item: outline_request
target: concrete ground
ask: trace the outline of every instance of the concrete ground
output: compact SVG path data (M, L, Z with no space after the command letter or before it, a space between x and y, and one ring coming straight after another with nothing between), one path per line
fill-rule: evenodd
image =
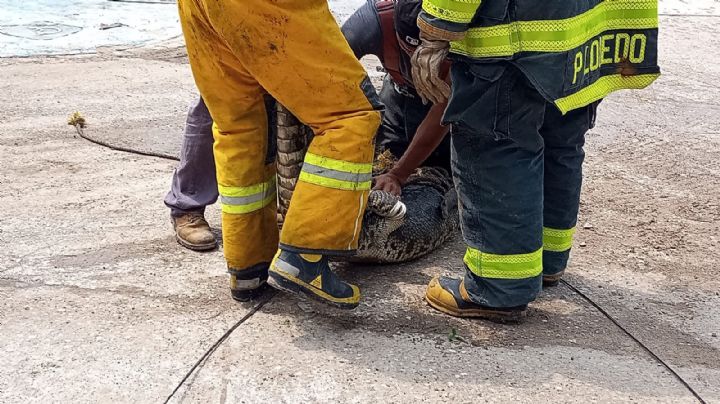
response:
M175 162L112 151L79 138L65 120L75 109L88 119L88 133L119 145L177 153L185 110L195 91L183 50L170 42L162 48L106 51L90 56L48 58L0 59L0 207L0 402L164 402L195 362L229 329L255 306L231 301L221 251L197 254L181 247L173 240L167 211L162 202ZM355 312L336 312L278 294L240 325L179 389L170 402L508 402L697 402L686 386L590 304L565 285L544 291L522 325L510 326L447 317L430 310L421 299L426 284L435 273L460 273L462 246L459 238L420 262L388 267L342 267L343 275L361 286L365 297ZM715 38L720 35L719 18L681 17L662 19L661 57L664 76L648 91L614 94L602 104L597 127L588 135L586 177L578 235L568 281L593 299L676 371L707 402L720 402L720 190L720 102L717 97L720 69ZM211 225L220 227L217 206L208 210Z

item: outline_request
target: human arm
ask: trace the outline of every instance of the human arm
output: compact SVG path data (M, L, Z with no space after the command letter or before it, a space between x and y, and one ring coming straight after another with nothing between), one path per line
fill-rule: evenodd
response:
M360 59L364 56L372 54L378 56L382 54L382 31L378 14L374 4L374 0L369 0L364 3L364 5L357 9L342 25L341 30L356 57Z
M382 190L397 195L401 195L401 188L407 180L410 175L429 157L442 141L449 131L449 126L445 126L441 125L441 120L445 109L447 105L447 100L445 102L433 105L424 119L419 126L410 144L399 160L395 165L388 173L378 176L374 188L376 190Z

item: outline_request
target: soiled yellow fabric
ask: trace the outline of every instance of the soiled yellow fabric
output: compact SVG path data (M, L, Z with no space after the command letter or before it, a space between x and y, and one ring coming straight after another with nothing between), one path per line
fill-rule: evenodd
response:
M368 83L366 73L354 56L329 10L325 0L179 0L178 4L190 62L196 83L215 122L215 159L223 204L223 239L225 255L230 268L243 269L271 261L278 244L278 235L275 219L275 203L267 189L273 166L267 166L267 122L263 94L268 93L314 130L316 135L308 151L328 161L347 162L352 168L354 164L371 164L373 155L373 137L380 122L380 115L362 89ZM361 182L363 173L313 166L314 171L304 176L313 182L299 180L283 229L282 246L299 252L343 252L355 249L368 192ZM332 186L353 181L360 185Z

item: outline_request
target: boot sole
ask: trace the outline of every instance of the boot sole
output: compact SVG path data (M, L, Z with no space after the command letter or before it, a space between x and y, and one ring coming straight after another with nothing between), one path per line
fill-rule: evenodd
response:
M255 299L261 296L268 289L267 282L262 284L262 285L255 289L249 290L231 290L231 295L234 300L240 302L247 302Z
M217 241L213 241L212 243L202 244L193 244L186 241L181 238L176 234L176 240L179 244L188 249L195 251L209 251L215 249L217 246Z
M329 295L325 292L310 285L297 278L274 267L272 267L269 272L267 283L271 286L275 288L304 298L308 298L343 310L351 310L356 308L360 302L349 302L340 300Z
M564 273L564 271L551 275L543 275L542 280L542 286L545 287L550 287L558 285Z
M459 310L455 308L446 306L441 302L436 300L426 294L425 299L429 305L437 310L449 315L462 318L480 318L499 323L519 323L526 315L526 311L505 311L479 308Z

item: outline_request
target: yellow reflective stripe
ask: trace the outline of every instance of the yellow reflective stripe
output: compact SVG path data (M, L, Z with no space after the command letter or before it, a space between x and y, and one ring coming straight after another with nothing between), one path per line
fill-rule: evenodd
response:
M274 175L265 182L252 185L251 186L241 187L226 186L219 184L218 187L219 194L224 196L231 197L243 197L265 192L268 189L274 188L276 179L275 175Z
M222 207L222 211L226 213L239 214L249 213L263 208L273 202L276 198L276 177L274 174L268 180L262 183L242 187L236 186L228 186L219 184L218 189L220 196L220 202Z
M263 200L247 204L241 205L233 205L222 203L221 202L222 212L226 213L235 214L245 214L253 212L261 209L269 205L276 200L276 195L273 193L268 196Z
M556 106L560 109L563 114L574 109L582 107L605 97L612 92L621 89L641 89L647 87L659 77L659 74L646 74L631 76L625 76L618 74L600 77L593 83L570 95L559 99L555 101Z
M325 187L343 190L369 190L371 186L372 174L372 163L358 163L334 159L327 157L318 155L308 152L305 157L303 170L302 170L298 180Z
M605 0L592 9L582 14L565 19L555 20L517 21L490 27L478 27L469 29L464 40L451 42L451 50L456 53L472 57L490 57L509 56L521 52L562 52L575 49L605 31L625 29L653 29L658 27L657 0Z
M422 9L427 13L432 16L440 19L446 21L464 24L469 23L473 18L482 0L423 0Z
M305 157L304 161L310 164L328 169L350 173L361 174L372 174L372 163L357 163L346 161L333 159L331 158L318 155L308 152Z
M574 227L570 229L556 229L544 227L543 230L543 248L545 251L558 252L564 252L568 250L572 247L573 240L573 236L577 228Z
M270 195L264 200L243 205L237 205L221 204L222 208L222 212L233 214L245 214L253 212L261 209L271 204L276 199L276 195Z
M524 279L537 276L542 273L542 259L543 249L541 248L534 252L523 254L514 254L504 255L487 253L468 247L464 258L464 262L475 275L485 278L506 279Z
M359 182L341 180L301 171L299 179L301 181L325 187L343 190L369 190L371 187L371 180L367 181Z

